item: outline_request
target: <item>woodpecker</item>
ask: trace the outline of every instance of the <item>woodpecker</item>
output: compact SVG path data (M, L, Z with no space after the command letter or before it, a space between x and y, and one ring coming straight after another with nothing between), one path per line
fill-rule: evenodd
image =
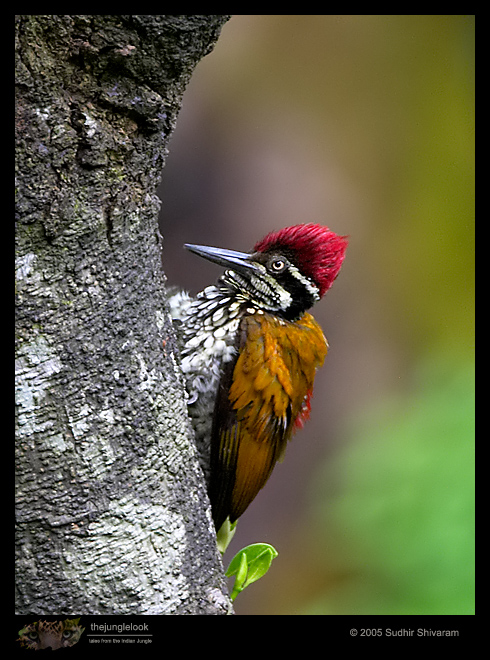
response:
M294 433L308 419L315 372L323 363L327 353L328 343L319 325L307 311L326 293L337 276L345 256L347 237L337 235L324 226L309 223L289 227L270 233L257 243L250 254L201 245L185 244L188 250L226 269L214 285L208 286L193 299L186 293L175 294L170 300L171 316L181 322L182 343L181 362L186 381L189 411L207 479L214 520L217 532L228 516L231 524L240 517L267 481L277 461L282 459L288 442Z

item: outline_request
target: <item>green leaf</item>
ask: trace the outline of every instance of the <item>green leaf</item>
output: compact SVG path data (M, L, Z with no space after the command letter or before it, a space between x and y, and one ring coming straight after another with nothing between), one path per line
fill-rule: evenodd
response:
M232 600L242 591L248 586L262 577L269 569L273 559L279 555L274 547L269 544L263 543L256 543L245 547L237 553L231 561L225 574L227 577L236 576L235 582L231 596Z
M228 517L226 519L217 533L217 543L218 549L223 556L236 531L237 521L231 524Z
M238 569L236 575L234 586L234 590L238 593L244 589L244 585L246 581L248 570L247 560L246 556L243 552L240 556L240 561Z

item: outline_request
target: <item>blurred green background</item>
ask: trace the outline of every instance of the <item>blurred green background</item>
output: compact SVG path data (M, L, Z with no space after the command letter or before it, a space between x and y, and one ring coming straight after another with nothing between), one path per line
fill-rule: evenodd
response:
M161 226L164 237L164 268L170 282L196 292L216 279L220 269L181 250L185 241L248 251L268 231L299 222L318 222L351 239L341 274L331 291L313 310L330 343L329 356L317 376L310 423L291 442L285 459L243 517L224 563L246 543L269 542L280 551L268 574L236 599L238 614L473 614L474 604L474 17L465 15L283 16L234 16L224 28L214 51L199 64L188 87L163 176Z

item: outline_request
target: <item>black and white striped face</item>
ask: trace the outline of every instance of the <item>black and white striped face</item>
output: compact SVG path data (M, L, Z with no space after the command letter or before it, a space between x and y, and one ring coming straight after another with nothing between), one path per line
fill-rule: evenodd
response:
M255 267L250 269L228 269L222 279L228 283L232 283L239 288L240 292L259 308L276 314L292 321L301 317L304 312L315 304L320 298L318 287L295 266L292 255L275 252L262 252L248 255L250 262Z
M185 245L193 252L226 268L225 273L219 279L219 283L231 288L236 299L249 303L259 309L276 314L290 321L296 320L320 298L319 288L311 279L302 274L294 262L294 252L287 250L282 251L272 250L250 254L203 246Z

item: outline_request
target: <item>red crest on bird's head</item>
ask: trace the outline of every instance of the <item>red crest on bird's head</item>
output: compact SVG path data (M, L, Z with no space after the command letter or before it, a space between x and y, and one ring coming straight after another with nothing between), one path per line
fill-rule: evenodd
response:
M255 245L254 251L263 252L287 250L293 254L296 266L317 285L321 297L329 289L338 274L345 256L348 241L346 236L339 236L326 227L317 224L309 223L289 227L270 233Z

